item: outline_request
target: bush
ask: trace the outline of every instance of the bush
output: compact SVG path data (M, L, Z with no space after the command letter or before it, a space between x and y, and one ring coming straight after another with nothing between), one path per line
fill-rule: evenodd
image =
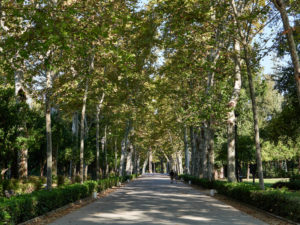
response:
M45 213L63 206L67 204L89 196L95 190L97 183L93 181L89 181L82 184L75 184L51 190L52 191L43 190L34 192L30 194L24 194L0 201L0 224L15 224L20 223Z
M9 199L0 197L0 224L18 224L33 218L44 214L48 212L63 206L67 204L89 196L96 190L101 191L116 185L121 181L125 181L128 179L132 179L137 176L133 176L119 177L113 177L100 180L98 182L94 181L87 181L82 184L76 183L76 184L61 186L50 191L44 190L35 191L30 194L23 194L16 196L14 196ZM7 181L6 187L13 186L14 182ZM42 180L35 178L30 178L28 182L33 180L41 182Z
M81 177L78 175L76 175L74 179L74 183L81 183Z
M300 196L284 190L277 190L271 189L264 191L260 190L258 186L249 184L241 183L231 183L224 181L209 181L206 179L201 179L187 175L180 175L180 177L186 181L190 181L194 184L207 188L216 189L219 193L255 206L261 209L271 212L275 214L295 221L300 223ZM297 180L292 182L278 182L274 185L285 187L287 184L294 188L300 185Z
M300 174L293 174L290 178L291 181L299 180L300 182Z
M288 182L286 182L280 181L273 184L272 187L273 188L281 188L285 187L291 190L300 190L300 180L292 180Z
M60 186L65 184L65 177L62 175L58 175L57 178L57 186Z
M294 221L299 222L300 222L300 198L292 195L289 193L285 191L276 190L268 189L270 190L262 191L255 191L251 193L252 203L255 206L262 209L283 217L285 217Z

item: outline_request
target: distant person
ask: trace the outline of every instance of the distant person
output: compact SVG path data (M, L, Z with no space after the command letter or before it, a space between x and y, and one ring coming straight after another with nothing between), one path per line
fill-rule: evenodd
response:
M173 183L174 178L175 174L173 170L172 169L170 173L169 176L170 174L171 183Z

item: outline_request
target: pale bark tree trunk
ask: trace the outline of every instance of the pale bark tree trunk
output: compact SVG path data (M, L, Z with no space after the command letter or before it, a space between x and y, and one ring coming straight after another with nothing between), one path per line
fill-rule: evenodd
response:
M100 113L102 106L105 94L106 93L103 93L98 105L96 108L96 176L98 181L100 178L100 151L99 142L100 124Z
M121 143L121 151L120 164L119 175L122 176L124 175L124 166L125 162L126 150L126 146L127 138L124 138Z
M241 80L241 72L240 51L240 45L238 41L235 41L234 44L235 56L234 54L235 68L235 76L234 87L232 95L230 101L228 105L230 110L228 113L227 126L227 141L228 157L227 161L228 165L227 170L227 177L229 182L236 182L235 169L236 171L235 158L235 126L236 122L235 111L236 106L238 102L241 88L242 81Z
M28 150L24 144L23 144L19 150L18 153L18 177L21 178L26 178L28 175ZM19 69L18 68L15 72L15 95L18 103L19 102L26 102L27 98L27 94L24 89L23 84L23 71ZM26 125L27 124L23 123L19 130L20 131L20 135L25 135L26 137Z
M256 156L258 172L259 179L259 183L262 190L264 190L263 168L262 165L261 150L260 141L259 126L258 115L256 101L254 84L253 84L251 67L247 52L247 48L248 47L244 46L245 58L247 70L248 79L249 83L250 94L252 103L253 118L254 124L255 139L256 151Z
M103 170L105 178L108 174L108 170L109 170L108 166L107 157L107 126L105 126L104 133L104 135L102 139L102 152L104 156L104 165Z
M71 156L70 165L70 175L72 179L73 182L76 174L76 158L75 160L76 153L78 149L78 141L79 127L78 112L76 112L73 114L72 125L72 143L73 141L72 151L73 155Z
M247 163L247 179L246 177L247 181L250 179L250 170L249 163Z
M148 165L149 169L149 173L153 173L152 168L152 161L153 157L152 154L152 150L153 149L149 148L149 158L148 163L149 161L149 167Z
M239 25L239 20L238 18L240 14L237 10L236 4L234 0L231 0L231 4L233 11L233 16L238 29L239 35L241 39L243 45L244 55L244 59L246 64L248 80L252 104L252 108L254 125L255 138L256 152L256 156L257 166L259 178L259 184L261 189L264 190L263 170L262 165L261 150L259 132L259 128L258 117L256 101L255 94L255 90L253 81L252 76L251 61L250 63L249 55L248 50L249 52L249 38L247 39L244 34L240 24Z
M140 156L141 155L137 154L137 159L136 170L136 174L140 174Z
M196 146L194 130L193 126L190 126L190 134L191 156L191 173L194 177L196 175L195 171L196 165L195 166L196 162Z
M210 129L208 131L209 138L208 139L208 179L211 181L215 179L214 173L214 131L210 124Z
M117 142L117 138L115 138L114 153L115 153L114 168L115 172L114 170L115 174L117 174L117 170L118 166L117 163L118 157Z
M182 152L181 151L177 151L176 154L177 168L178 174L182 174L183 172L182 156Z
M160 151L163 153L163 154L167 162L166 164L168 164L165 166L166 172L167 173L171 172L170 171L170 159L169 158L163 150Z
M142 174L145 174L146 173L146 169L149 159L148 161L149 157L149 153L147 153L147 155L143 164L142 170Z
M57 162L58 152L59 146L57 143L56 148L54 148L53 156L52 169L52 174L55 176L57 176Z
M189 154L188 138L187 135L187 127L185 124L184 129L184 140L185 156L185 166L184 173L186 174L190 174L190 168L189 161L190 163Z
M46 112L46 126L47 146L47 189L50 190L52 189L52 140L51 121L51 104L50 100L52 84L53 73L54 72L49 70L49 71L46 72L46 94L45 98Z
M292 60L294 69L294 75L297 88L297 92L299 105L300 105L300 64L297 49L293 35L293 29L290 25L288 16L285 3L284 0L272 0L273 3L277 9L280 13L282 20L285 32L284 32L286 35L290 53L291 55Z
M120 166L119 175L121 176L125 175L125 160L127 151L128 137L129 134L131 130L131 123L130 119L127 123L125 133L124 138L121 143L121 151Z
M88 92L88 80L86 80L85 93L84 91L83 102L81 115L80 140L80 179L82 184L84 180L84 144L85 126L85 122L84 124L86 113L86 107Z
M201 165L200 166L199 177L201 178L205 178L209 177L207 175L208 162L207 158L208 154L208 150L207 145L208 145L206 136L207 134L207 125L205 122L204 124L201 128L200 133L200 141L199 145L200 155L200 161Z
M127 175L131 175L132 173L132 167L133 169L132 162L133 150L133 146L131 142L129 145L129 151L127 155L126 164L126 173Z

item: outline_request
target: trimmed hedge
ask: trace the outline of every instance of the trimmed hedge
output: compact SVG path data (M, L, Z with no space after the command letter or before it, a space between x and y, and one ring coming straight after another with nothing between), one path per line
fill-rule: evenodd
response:
M256 207L275 214L292 220L296 222L300 222L300 196L291 192L283 190L278 190L270 189L263 191L256 185L241 183L231 183L224 181L210 181L207 179L202 179L198 178L188 175L179 175L186 181L190 181L194 184L204 187L204 188L215 189L221 194L228 196L235 199L252 205Z
M300 190L300 180L292 180L288 182L281 181L277 182L272 185L273 188L281 188L285 187L291 190Z
M64 186L57 188L53 189L50 191L45 190L35 191L30 194L24 194L12 197L8 199L6 198L0 198L0 225L9 224L17 224L28 220L41 215L58 208L86 197L91 196L92 192L97 190L102 191L113 186L117 186L118 182L123 182L128 179L132 179L136 176L128 176L124 177L115 177L99 180L98 182L94 181L87 181L82 184L75 184Z

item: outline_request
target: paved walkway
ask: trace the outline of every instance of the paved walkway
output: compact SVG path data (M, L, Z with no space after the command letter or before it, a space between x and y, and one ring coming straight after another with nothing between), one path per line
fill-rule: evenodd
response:
M99 224L104 225L109 224L126 225L124 224L145 225L152 225L157 224L170 225L223 224L233 225L238 224L266 224L242 212L215 199L203 194L198 190L192 188L184 183L171 184L168 176L158 175L146 175L130 183L105 197L98 200L53 222L52 225L92 225Z

